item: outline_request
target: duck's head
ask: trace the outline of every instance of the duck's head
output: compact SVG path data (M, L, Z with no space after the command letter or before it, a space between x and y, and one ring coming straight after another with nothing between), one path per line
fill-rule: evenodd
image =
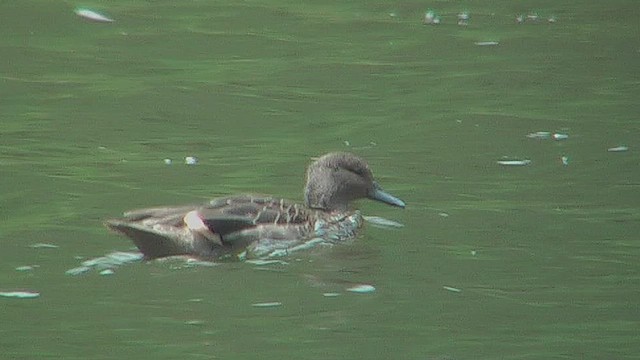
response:
M307 170L307 181L305 189L305 202L308 207L332 211L346 211L351 201L362 198L367 198L383 202L390 205L404 208L406 203L384 191L374 180L373 175L366 161L359 157L350 153L335 152L324 155L312 163Z

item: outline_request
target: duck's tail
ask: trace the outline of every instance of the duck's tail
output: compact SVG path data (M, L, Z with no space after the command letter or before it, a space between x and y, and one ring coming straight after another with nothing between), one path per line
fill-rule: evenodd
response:
M131 239L136 246L144 256L144 259L149 260L163 257L183 255L188 255L193 253L192 244L182 239L176 234L164 233L152 228L133 222L115 219L113 220L108 220L104 223L108 228Z

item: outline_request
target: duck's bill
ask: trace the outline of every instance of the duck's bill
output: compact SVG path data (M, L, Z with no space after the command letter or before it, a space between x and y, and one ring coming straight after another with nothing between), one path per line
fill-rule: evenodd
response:
M405 202L394 196L386 192L376 183L374 183L374 190L369 194L369 198L373 200L379 201L390 205L399 207L403 208L406 206Z

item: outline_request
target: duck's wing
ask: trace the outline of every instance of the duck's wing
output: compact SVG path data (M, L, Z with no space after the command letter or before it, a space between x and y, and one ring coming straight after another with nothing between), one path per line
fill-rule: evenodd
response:
M245 195L214 199L204 205L173 207L159 207L129 211L121 218L106 221L107 227L129 237L145 256L150 259L175 255L190 255L204 257L215 257L234 251L262 238L285 239L302 236L309 227L307 211L300 205L284 200L261 196Z
M303 206L287 200L261 196L245 195L241 196L213 199L206 205L197 210L200 217L204 223L208 225L218 233L224 235L251 227L261 225L274 224L278 225L299 224L308 221L308 210Z
M298 204L282 199L278 199L270 197L246 195L233 197L215 199L205 206L199 209L194 213L210 231L220 236L221 242L225 245L237 247L244 246L253 241L263 238L270 238L274 240L296 238L300 237L309 226L309 210Z

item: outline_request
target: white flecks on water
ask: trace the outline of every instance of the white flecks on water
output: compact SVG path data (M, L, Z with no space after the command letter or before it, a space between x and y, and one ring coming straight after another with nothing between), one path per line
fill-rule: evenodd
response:
M114 261L119 264L123 264L125 263L138 261L142 259L143 257L142 253L138 252L125 252L115 251L117 252L113 252L106 255L106 258L110 259Z
M78 8L74 10L75 14L85 19L97 22L113 22L114 20L103 15L95 11L84 8Z
M282 303L280 302L265 302L261 303L254 303L250 306L261 308L269 308L282 306Z
M479 42L475 42L475 45L480 46L494 46L499 45L499 42L495 41L481 41Z
M363 216L364 220L370 223L374 226L386 228L398 228L405 227L403 226L405 225L395 221L380 217L376 216Z
M113 271L113 268L129 263L142 260L143 256L142 253L136 252L123 252L117 251L103 256L86 260L82 262L80 266L66 271L65 274L70 275L79 275L87 272L92 269L94 269L98 271L109 270Z
M463 290L456 288L447 286L443 286L443 290L444 289L448 291L459 293Z
M172 164L172 160L168 158L166 158L162 161L167 165L171 165Z
M66 271L65 274L68 275L74 276L79 275L86 273L90 270L91 270L91 267L84 266L80 266L80 267L73 268Z
M444 218L451 216L448 213L444 212L440 212L437 214L441 217L446 217Z
M430 25L435 25L440 24L440 17L432 10L428 10L425 14L423 20L423 24Z
M375 292L376 288L374 286L367 284L360 284L347 288L346 290L351 292L364 294L367 293L371 293Z
M507 166L525 166L530 164L531 162L531 160L525 159L523 160L501 160L496 162L500 165Z
M565 140L569 138L569 136L568 134L560 133L554 133L552 136L553 139L556 140Z
M29 247L34 248L50 248L48 249L58 248L59 246L53 244L43 243L37 243L29 246Z
M471 254L472 256L476 256L477 255L477 251L475 250L471 250Z
M186 325L196 326L200 326L205 324L205 322L201 320L190 320L185 322Z
M270 260L258 259L252 259L250 260L246 260L246 264L247 263L258 266L271 265L275 264L284 265L288 265L289 263L285 261L281 260L274 259Z
M331 246L333 244L322 238L314 238L298 245L290 246L298 241L278 241L277 243L285 248L274 248L274 246L278 246L272 241L261 241L257 243L261 248L257 246L253 248L252 252L255 256L274 258L272 257L281 257L288 256L296 252L307 250L320 246Z
M525 22L537 24L540 20L540 16L535 12L532 12L526 15L521 14L516 16L516 23L521 24L525 23ZM551 24L556 23L557 19L555 16L556 15L552 15L547 18L547 22Z
M6 292L0 292L0 297L14 298L25 299L29 299L36 298L40 296L40 293L31 291L10 291Z
M606 150L609 152L624 152L629 150L630 149L626 146L619 146L615 147L609 148Z
M213 267L218 265L217 263L209 261L205 261L192 258L190 258L186 260L186 264L185 265L189 267Z
M551 132L545 131L538 131L536 132L530 133L526 135L527 138L538 139L549 139L551 136Z
M468 24L469 18L469 14L467 11L463 11L457 15L458 21L458 25L461 26L467 26Z
M111 269L105 269L101 271L100 270L99 274L105 276L112 275L116 273Z
M34 269L34 266L26 265L24 266L19 266L14 269L17 271L22 271L22 272L26 271L30 271Z
M323 296L326 297L332 298L337 297L341 295L340 293L330 292L326 292L328 293L323 293Z
M185 157L185 164L190 165L196 165L198 162L197 158L192 156L189 156Z
M569 158L566 156L562 156L561 159L562 164L565 166L569 165Z

